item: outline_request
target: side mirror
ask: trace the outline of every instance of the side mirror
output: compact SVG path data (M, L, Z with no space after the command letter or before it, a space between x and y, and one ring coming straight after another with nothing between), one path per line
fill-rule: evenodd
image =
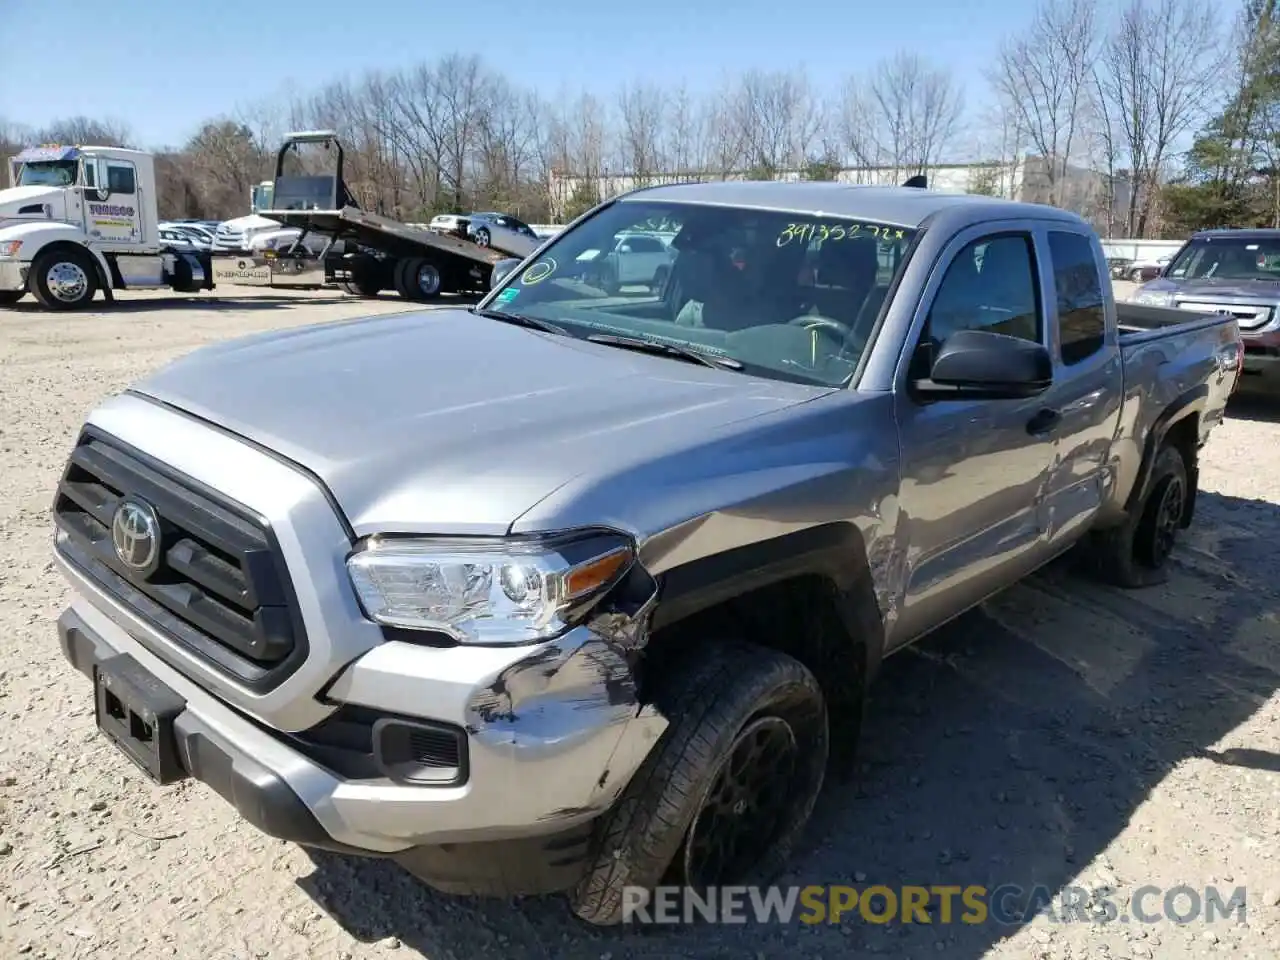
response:
M523 262L521 258L506 258L497 262L492 268L490 282L490 289L494 289L498 286Z
M1021 399L1035 396L1045 391L1052 384L1053 368L1051 355L1043 345L1018 338L983 330L961 330L953 334L945 341L935 357L928 378L915 381L914 389L919 395L932 399Z

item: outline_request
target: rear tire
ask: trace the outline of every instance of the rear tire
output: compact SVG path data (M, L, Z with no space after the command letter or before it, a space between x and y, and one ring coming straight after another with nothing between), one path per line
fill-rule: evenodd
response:
M491 242L491 236L489 231L485 228L481 228L476 231L475 238L475 243L479 246L487 248Z
M1188 498L1195 496L1189 484L1185 460L1177 447L1165 446L1160 451L1153 466L1146 496L1135 512L1120 526L1095 533L1088 547L1088 554L1097 573L1107 582L1119 587L1131 589L1161 584L1168 578L1168 560L1176 545L1177 537L1189 507Z
M83 309L91 303L99 287L97 267L88 254L73 247L58 247L39 254L32 265L28 280L29 288L41 305L49 310L64 311Z
M574 914L593 925L611 925L624 921L624 889L672 883L698 888L738 884L767 883L784 865L808 821L824 779L829 747L826 703L815 677L799 661L771 649L740 643L708 642L665 670L655 682L652 701L671 724L611 809L597 822L592 855L585 875L569 896Z
M423 258L411 258L402 261L397 265L395 275L396 288L402 297L417 302L423 302L438 297L442 291L443 279L439 269L433 264Z

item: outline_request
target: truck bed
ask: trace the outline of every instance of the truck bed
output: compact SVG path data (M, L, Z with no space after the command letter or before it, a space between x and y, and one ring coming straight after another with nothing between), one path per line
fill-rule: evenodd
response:
M1179 308L1154 306L1128 302L1116 301L1116 308L1118 325L1122 344L1148 339L1157 339L1170 333L1173 327L1190 324L1189 329L1200 329L1206 326L1216 326L1224 323L1224 317L1215 313L1206 313Z
M263 210L262 215L286 225L341 239L353 239L369 246L402 256L417 255L426 247L435 252L460 257L477 264L490 266L512 255L492 247L482 247L459 238L411 227L393 219L349 206L333 210Z
M1179 309L1116 302L1120 349L1123 360L1124 397L1117 441L1119 455L1114 459L1119 466L1117 491L1130 491L1143 455L1145 439L1151 436L1160 415L1171 405L1190 399L1199 410L1197 444L1206 441L1211 428L1222 421L1228 399L1235 385L1237 374L1224 358L1232 340L1238 342L1239 334L1234 317Z

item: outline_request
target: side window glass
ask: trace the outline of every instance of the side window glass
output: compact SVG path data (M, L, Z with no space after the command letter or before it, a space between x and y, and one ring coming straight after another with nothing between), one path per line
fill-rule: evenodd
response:
M922 338L940 345L959 330L985 330L1042 343L1043 320L1038 301L1035 263L1031 238L1024 234L1005 234L981 238L966 246L951 262L933 301Z
M1083 235L1052 230L1049 234L1050 253L1055 281L1060 344L1063 363L1070 365L1084 360L1102 348L1105 334L1105 319L1103 292L1091 242Z
M96 187L96 163L91 160L86 160L83 164L83 174L85 186L92 187Z
M111 194L133 194L135 190L135 182L134 171L131 166L108 165L108 187Z

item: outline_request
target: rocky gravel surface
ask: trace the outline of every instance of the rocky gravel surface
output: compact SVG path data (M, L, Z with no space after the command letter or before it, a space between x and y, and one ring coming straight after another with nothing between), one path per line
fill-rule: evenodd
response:
M393 296L370 304L323 293L284 297L250 292L224 300L128 295L113 308L67 318L26 310L0 311L0 783L0 958L277 958L589 958L595 960L875 955L1119 960L1280 956L1280 397L1238 403L1205 451L1199 510L1167 585L1135 593L1100 587L1059 564L890 661L876 692L857 778L829 787L786 883L972 885L1088 891L1075 923L1039 918L982 923L874 924L853 916L838 924L749 924L600 932L574 922L558 899L475 902L434 894L388 864L304 852L258 834L198 782L154 789L94 731L89 684L60 657L53 623L66 594L50 563L52 490L75 432L90 406L151 368L208 341L275 327L407 308ZM1128 922L1128 898L1147 885L1146 912L1160 912L1163 893L1183 885L1195 891L1246 889L1245 920ZM1103 921L1107 902L1118 905L1117 920Z

